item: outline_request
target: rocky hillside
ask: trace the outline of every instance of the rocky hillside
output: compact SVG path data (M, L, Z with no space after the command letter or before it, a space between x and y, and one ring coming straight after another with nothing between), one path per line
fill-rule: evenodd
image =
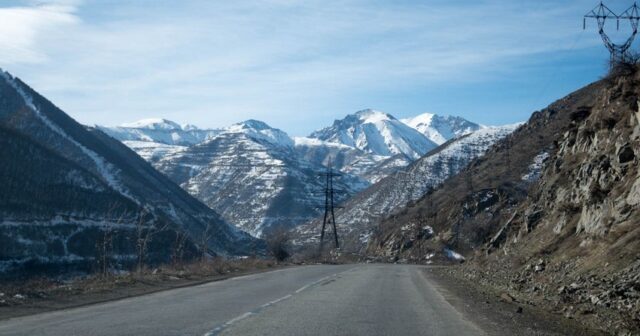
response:
M255 240L226 222L216 213L189 195L125 146L100 131L80 125L17 78L2 72L0 78L0 152L2 162L0 169L0 273L18 275L22 270L63 272L68 269L90 270L99 259L108 260L113 267L128 265L138 259L137 241L145 236L145 262L168 261L177 250L171 247L179 239L186 250L194 250L206 230L211 237L205 241L211 254L244 254L258 251ZM108 248L99 249L101 239Z
M487 149L517 128L519 124L496 127L486 127L445 143L405 168L401 168L350 199L336 213L336 220L344 243L343 250L360 252L366 247L370 237L381 218L397 209L417 200L434 188L443 183L446 179L462 170L475 158L482 156ZM316 244L319 236L319 224L315 221L296 229L297 240L299 244Z
M640 172L638 165L640 150L640 111L638 107L640 92L640 75L634 70L627 74L607 78L579 90L535 113L527 123L495 146L484 156L473 161L467 169L415 204L397 212L393 219L384 220L369 245L369 253L387 258L425 262L441 258L472 259L463 273L474 280L500 286L522 300L550 307L569 316L580 314L597 325L620 334L633 334L629 330L640 330L640 206ZM431 229L429 234L424 234L426 226Z

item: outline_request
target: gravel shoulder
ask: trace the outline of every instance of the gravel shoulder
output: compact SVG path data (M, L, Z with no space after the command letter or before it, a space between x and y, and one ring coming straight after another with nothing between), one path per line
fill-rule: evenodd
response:
M508 294L497 289L472 282L456 274L450 266L436 267L424 268L424 274L437 288L450 304L490 335L536 335L599 336L608 334L601 331L586 327L579 321L575 319L568 319L531 303L520 302Z

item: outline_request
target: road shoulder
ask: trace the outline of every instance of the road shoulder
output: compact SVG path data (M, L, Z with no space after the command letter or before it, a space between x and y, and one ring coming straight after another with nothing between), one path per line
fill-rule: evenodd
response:
M505 293L500 293L490 288L483 287L464 279L460 279L446 272L446 267L428 267L423 269L424 277L438 289L448 302L466 317L485 331L489 335L540 335L549 336L553 335L564 336L596 336L607 335L599 331L587 329L576 321L567 319L539 308L533 305L516 301Z

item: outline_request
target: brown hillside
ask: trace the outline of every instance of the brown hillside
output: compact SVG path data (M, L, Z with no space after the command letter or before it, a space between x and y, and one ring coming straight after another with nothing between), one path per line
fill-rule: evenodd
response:
M534 114L526 124L491 149L484 157L474 160L464 172L448 180L444 185L409 208L403 209L382 222L368 250L370 254L395 259L429 263L433 252L442 261L448 249L457 251L472 261L463 268L465 276L494 285L524 296L533 302L545 302L569 315L579 311L592 316L594 321L608 321L600 327L614 327L618 330L637 330L640 320L640 174L637 157L640 153L640 113L638 106L640 74L634 72L607 78L577 91ZM542 159L544 152L548 155L537 178L523 178L530 170L535 158ZM434 235L423 235L425 226L433 227Z

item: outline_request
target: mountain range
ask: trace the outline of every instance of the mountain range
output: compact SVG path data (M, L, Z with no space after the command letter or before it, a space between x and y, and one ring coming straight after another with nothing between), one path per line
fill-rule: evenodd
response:
M283 227L290 228L312 220L321 214L323 182L319 175L330 166L344 174L336 183L336 188L344 192L338 196L338 202L345 200L438 147L439 143L486 128L458 117L442 117L428 113L411 119L423 133L388 114L370 109L356 112L306 137L291 137L284 132L258 120L250 120L219 129L200 129L194 126L183 127L172 121L161 119L149 119L114 127L96 127L129 146L184 189L219 213L227 220L255 236L260 237L270 228Z

